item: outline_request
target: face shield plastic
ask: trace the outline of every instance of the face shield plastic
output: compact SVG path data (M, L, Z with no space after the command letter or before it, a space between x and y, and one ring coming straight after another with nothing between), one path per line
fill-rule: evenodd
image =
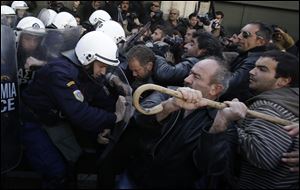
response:
M81 34L81 25L76 27L61 29L46 29L46 34L44 39L42 43L42 47L43 49L44 47L46 56L45 58L48 62L61 56L61 52L67 51L75 48L76 45L80 38Z
M45 51L41 46L43 41L46 34L45 29L25 29L21 31L17 31L19 32L19 40L17 48L18 62L18 67L20 68L24 68L28 57L32 57L45 60L44 57Z
M8 26L11 28L15 28L17 23L17 16L15 15L1 15L1 24Z
M17 50L18 73L19 84L20 86L20 90L23 90L32 79L33 79L34 75L34 69L35 71L38 67L39 68L45 64L45 49L43 49L41 45L44 39L46 32L45 34L45 29L36 29L30 28L32 29L24 29L21 31L17 31L20 32L19 36L19 40Z

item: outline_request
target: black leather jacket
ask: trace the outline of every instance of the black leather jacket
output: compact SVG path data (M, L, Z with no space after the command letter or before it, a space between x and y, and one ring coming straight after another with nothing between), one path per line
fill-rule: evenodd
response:
M230 70L232 73L232 75L229 83L229 87L225 93L220 97L220 101L232 100L234 98L238 98L240 102L241 101L244 102L255 95L251 90L249 87L249 72L255 67L255 63L263 52L267 50L265 46L260 46L262 47L256 47L246 52L239 54L239 55L230 65Z
M192 57L186 58L182 60L183 61L175 65L171 65L167 63L167 62L163 57L157 56L156 57L156 62L154 67L153 78L160 84L165 85L182 86L184 79L188 76L191 69L199 60L198 58Z
M157 122L155 116L146 116L139 113L135 113L135 119L140 127L157 129L157 127L161 129L159 136L149 141L148 145L151 144L146 151L135 160L129 172L139 186L146 188L188 188L195 187L194 182L204 176L223 174L226 168L224 167L227 161L227 151L230 147L226 142L218 145L218 148L222 148L224 154L215 159L217 164L211 171L211 167L203 167L207 163L200 163L214 158L203 154L201 150L203 147L200 141L204 128L210 128L213 122L217 110L207 108L206 108L196 110L184 118L184 110L171 113L167 118L160 123ZM142 106L147 107L151 107L169 98L167 95L157 93L153 93L143 101Z

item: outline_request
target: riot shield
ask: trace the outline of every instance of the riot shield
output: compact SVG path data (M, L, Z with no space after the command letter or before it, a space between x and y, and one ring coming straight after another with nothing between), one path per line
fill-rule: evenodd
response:
M15 40L15 36L13 30L9 27L1 24L1 175L15 168L19 163L21 159L21 148L20 133L19 110L19 95L17 75L17 69Z
M134 108L132 104L132 88L131 88L127 79L123 71L118 67L109 67L108 71L106 75L106 82L107 80L106 86L103 86L108 88L109 93L114 94L118 96L120 95L125 97L126 102L126 106L125 115L122 121L116 124L112 130L110 137L110 141L109 143L105 148L97 162L98 166L100 166L102 162L112 150L126 128L133 114L134 110Z
M15 15L1 15L1 24L2 24L14 29L16 27L17 21L17 16Z
M46 58L44 58L48 61L61 57L61 52L70 50L75 48L76 45L80 38L82 29L80 25L76 27L72 27L63 29L47 29L46 33L47 33L42 43L42 48L45 49L46 54Z
M42 43L44 39L46 32L44 29L30 28L32 29L25 29L21 31L18 31L18 45L17 52L18 72L18 76L20 88L21 91L26 87L29 82L33 79L35 70L44 65L46 60L45 59L45 49L42 48Z

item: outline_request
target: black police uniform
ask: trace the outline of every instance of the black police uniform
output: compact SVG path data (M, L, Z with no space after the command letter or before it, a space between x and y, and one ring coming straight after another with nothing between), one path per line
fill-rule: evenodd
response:
M73 125L96 135L103 129L113 127L116 120L116 115L112 112L105 111L105 110L90 106L81 91L82 83L79 78L84 72L81 68L65 58L60 58L50 62L46 65L36 72L34 79L22 93L22 98L24 105L23 118L24 124L22 127L22 136L23 142L26 148L26 156L34 168L46 178L44 186L48 188L57 187L61 184L66 174L66 166L61 154L55 147L51 140L43 128L43 125L49 127L57 125L60 121L65 120ZM64 116L63 120L60 116L60 112Z

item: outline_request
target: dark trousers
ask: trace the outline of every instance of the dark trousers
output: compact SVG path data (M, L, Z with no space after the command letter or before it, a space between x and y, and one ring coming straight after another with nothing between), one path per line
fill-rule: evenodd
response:
M66 174L66 163L62 155L54 145L45 131L40 124L36 123L25 122L21 129L22 142L25 148L25 156L34 170L43 176L43 188L56 188L63 187L64 182Z

